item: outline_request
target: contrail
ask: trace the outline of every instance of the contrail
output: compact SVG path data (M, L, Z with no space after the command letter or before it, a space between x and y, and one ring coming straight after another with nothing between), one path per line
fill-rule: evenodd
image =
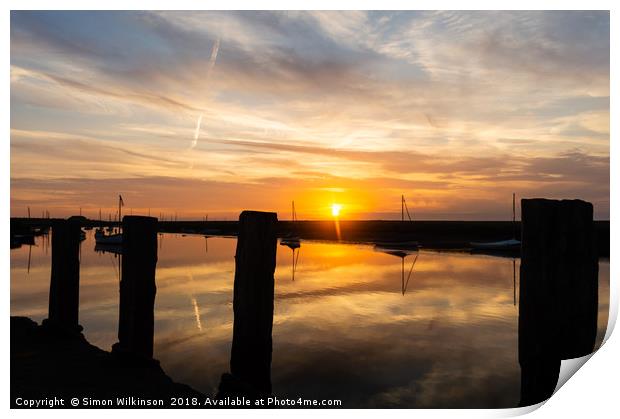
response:
M207 72L206 77L208 81L214 68L216 63L217 57L219 51L220 41L219 36L214 43L212 47L211 55L209 61L207 68ZM191 144L190 149L194 149L197 145L203 116L204 115L200 114L197 121L193 140Z
M208 79L216 63L218 53L220 44L220 41L219 36L214 43L213 45L208 67L207 72L207 77Z
M196 147L198 140L200 132L201 125L202 119L203 114L200 114L198 118L195 130L194 137L194 138L191 144L190 149L192 149Z

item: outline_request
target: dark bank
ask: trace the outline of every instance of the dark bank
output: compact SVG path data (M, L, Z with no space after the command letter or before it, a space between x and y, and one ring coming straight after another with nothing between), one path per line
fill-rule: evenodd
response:
M520 241L521 231L521 222L500 221L416 221L410 222L377 220L361 221L339 220L337 229L335 221L278 221L276 228L277 237L286 237L294 234L304 240L319 240L361 243L373 243L389 241L415 240L421 248L440 250L452 250L467 251L472 249L472 242L491 242L514 238ZM240 224L236 221L158 221L157 232L184 234L197 234L209 236L237 236ZM11 237L19 236L17 240L32 240L32 236L50 228L51 220L43 219L11 218ZM595 241L599 257L609 257L610 221L594 221ZM118 226L118 223L93 220L82 218L81 225L88 228Z

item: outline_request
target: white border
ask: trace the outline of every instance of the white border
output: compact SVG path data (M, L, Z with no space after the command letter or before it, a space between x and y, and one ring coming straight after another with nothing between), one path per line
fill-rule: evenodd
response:
M10 191L10 144L9 140L10 120L10 26L10 10L41 9L120 10L152 10L163 9L186 10L278 9L369 10L398 10L402 9L429 10L447 9L460 10L506 9L511 10L611 10L611 99L610 103L611 127L610 149L611 155L611 190L610 217L615 218L619 200L615 186L618 178L616 142L618 138L614 116L619 115L614 99L618 93L617 71L617 48L618 2L600 0L580 1L555 1L529 0L496 2L475 0L466 1L440 0L414 3L400 0L359 1L321 0L310 2L287 2L275 0L265 0L258 2L231 0L217 3L192 0L158 1L149 0L90 2L71 0L59 0L52 2L41 0L14 1L5 2L5 12L1 15L3 43L2 90L5 105L1 117L6 138L2 142L2 157L0 183L2 190L3 204L0 210L0 229L4 251L0 260L0 269L6 292L1 302L4 314L2 320L3 336L8 336L10 285L9 271L10 257L8 246ZM204 418L205 416L240 417L250 415L261 418L286 417L293 415L303 418L313 418L317 414L330 416L353 415L357 418L374 417L388 413L400 417L425 417L442 418L455 416L476 418L513 416L534 411L531 416L540 418L568 416L580 416L615 417L618 411L616 383L620 364L618 358L620 345L617 336L609 336L617 317L618 307L618 269L614 263L610 265L610 325L604 345L578 374L578 378L570 380L540 409L533 408L497 410L337 410L317 412L312 410L226 411L185 411L174 414ZM17 417L45 416L50 418L63 417L82 417L86 412L79 410L61 410L30 411L22 410L9 413ZM141 412L92 410L87 413L92 418L105 417L111 414L137 415ZM9 374L4 373L2 404L8 411L9 405ZM617 238L620 232L616 224L611 223L611 255L617 247ZM1 350L6 372L9 366L9 348L5 343ZM171 412L150 410L147 415L157 417L167 417Z

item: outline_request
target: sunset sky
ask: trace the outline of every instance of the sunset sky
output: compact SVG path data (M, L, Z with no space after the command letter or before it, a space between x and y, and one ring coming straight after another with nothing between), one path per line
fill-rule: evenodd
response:
M280 219L289 219L293 199L300 219L330 218L332 204L340 204L342 219L400 219L400 196L404 194L414 219L511 220L512 192L518 197L581 198L594 203L596 219L609 219L609 12L11 12L11 216L24 216L29 205L34 217L48 209L53 217L82 213L92 218L114 211L118 194L123 194L126 213L178 214L179 219L236 219L241 209L276 210Z

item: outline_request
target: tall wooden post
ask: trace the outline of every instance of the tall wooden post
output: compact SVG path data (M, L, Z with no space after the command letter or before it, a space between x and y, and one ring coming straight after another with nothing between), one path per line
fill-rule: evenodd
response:
M593 208L591 204L580 200L567 200L525 199L521 201L522 215L522 233L520 297L519 310L519 359L522 370L522 394L521 405L535 404L551 396L556 386L561 360L584 356L593 352L596 336L598 300L598 263L594 235Z
M274 275L276 263L277 240L276 236L277 214L264 212L245 211L240 215L239 230L235 260L234 297L234 327L230 366L232 376L258 394L270 394L271 388L272 331L274 300Z
M157 218L140 216L125 216L123 220L122 269L120 287L119 322L118 334L119 342L113 346L113 352L135 358L150 360L153 356L154 318L154 304L156 292L155 273L157 258Z
M79 304L79 273L80 225L78 219L72 217L67 220L53 220L52 225L52 254L48 318L42 323L47 327L60 331L70 333L79 333L82 329L78 322Z

